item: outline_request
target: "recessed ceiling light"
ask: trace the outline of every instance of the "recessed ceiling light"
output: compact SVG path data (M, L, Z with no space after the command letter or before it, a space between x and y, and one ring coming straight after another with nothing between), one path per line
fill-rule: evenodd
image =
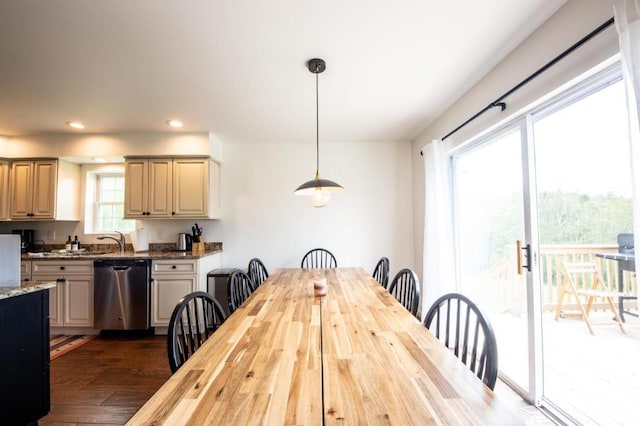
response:
M83 129L86 127L81 122L75 121L67 121L66 124L71 127L77 129Z
M183 123L181 121L177 120L167 120L166 122L169 126L177 128L181 128L183 127Z

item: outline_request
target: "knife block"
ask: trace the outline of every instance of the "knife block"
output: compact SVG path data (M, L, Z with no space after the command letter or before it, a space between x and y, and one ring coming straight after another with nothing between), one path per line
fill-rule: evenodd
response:
M192 245L192 253L197 254L199 254L204 253L205 249L205 243L203 242L193 242Z

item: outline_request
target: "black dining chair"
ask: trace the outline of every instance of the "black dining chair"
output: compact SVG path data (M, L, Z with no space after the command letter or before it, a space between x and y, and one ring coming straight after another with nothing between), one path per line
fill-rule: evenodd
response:
M249 275L241 270L237 269L231 272L228 281L228 303L229 311L231 314L244 303L245 300L250 296L254 289L254 285Z
M329 251L325 249L321 248L316 248L309 251L303 256L301 264L301 268L337 268L337 262L335 256Z
M261 260L257 258L254 258L249 261L248 268L248 273L251 278L252 284L256 287L252 290L254 290L262 284L269 276L268 272L265 266Z
M406 268L399 271L394 277L388 290L401 304L415 316L417 316L420 295L419 288L419 281L415 272Z
M205 292L193 292L183 297L177 304L172 313L167 334L167 351L171 372L175 373L182 364L202 346L205 341L209 338L226 319L221 305L214 297Z
M378 262L375 267L372 276L386 289L388 286L390 265L388 257L382 257Z
M496 338L492 328L488 320L476 305L464 295L456 293L450 293L444 295L435 301L428 311L423 324L448 348L480 379L493 391L497 379L498 371L498 354Z

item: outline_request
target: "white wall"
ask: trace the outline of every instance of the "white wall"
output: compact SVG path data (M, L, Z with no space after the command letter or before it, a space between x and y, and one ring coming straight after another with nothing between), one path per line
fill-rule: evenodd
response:
M205 241L223 241L223 267L245 267L251 257L261 257L269 269L298 266L302 256L308 249L320 246L330 249L336 256L340 266L362 266L371 271L380 256L389 256L393 272L405 267L414 268L412 216L413 208L411 185L411 144L407 142L334 144L321 141L321 173L323 177L336 181L345 187L345 192L335 195L325 208L312 208L304 198L294 195L292 190L315 175L315 144L239 143L223 141L224 156L221 170L223 218L218 220L197 221L204 229ZM113 135L52 135L12 138L0 155L13 157L48 156L65 157L88 156L210 154L220 158L222 148L207 134L136 134ZM36 237L48 243L63 243L67 235L78 235L84 243L97 243L96 235L83 235L83 222L0 222L0 233L23 228L36 229ZM137 220L137 227L148 228L150 242L176 242L178 232L189 232L193 221L189 220ZM96 167L82 167L86 170Z
M457 101L425 130L412 144L414 217L416 266L422 272L424 221L424 164L420 152L424 145L445 135L499 97L613 16L613 0L569 0L563 7L470 90ZM619 52L616 29L612 26L555 65L542 75L507 99L507 110L501 113L499 108L492 109L446 141L450 148L460 144L489 127L506 120L517 112ZM424 283L427 297L433 299L438 295L429 293L429 283Z
M320 175L344 185L345 191L334 195L330 203L322 208L312 208L305 198L293 195L294 188L313 178L315 171L315 146L302 144L229 143L224 145L225 160L223 168L223 200L224 218L221 223L225 265L236 266L245 265L252 256L261 257L269 269L278 266L298 267L303 254L309 249L320 246L332 250L340 266L362 266L371 271L380 256L389 256L393 272L403 267L414 267L413 246L410 143L357 143L335 144L321 142Z

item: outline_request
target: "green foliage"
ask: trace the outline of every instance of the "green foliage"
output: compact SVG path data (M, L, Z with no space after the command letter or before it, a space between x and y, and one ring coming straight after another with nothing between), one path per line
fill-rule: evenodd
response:
M633 232L633 223L632 219L633 207L632 199L618 196L612 194L593 196L576 193L540 193L538 199L540 238L540 244L615 244L617 234L625 232Z
M593 196L577 193L539 193L538 202L540 244L548 245L581 244L616 244L617 233L633 232L632 212L633 208L632 199L618 196L612 194ZM484 251L487 257L486 266L491 265L507 256L507 251L514 248L516 238L523 238L522 198L518 193L503 202L488 206L491 226Z

